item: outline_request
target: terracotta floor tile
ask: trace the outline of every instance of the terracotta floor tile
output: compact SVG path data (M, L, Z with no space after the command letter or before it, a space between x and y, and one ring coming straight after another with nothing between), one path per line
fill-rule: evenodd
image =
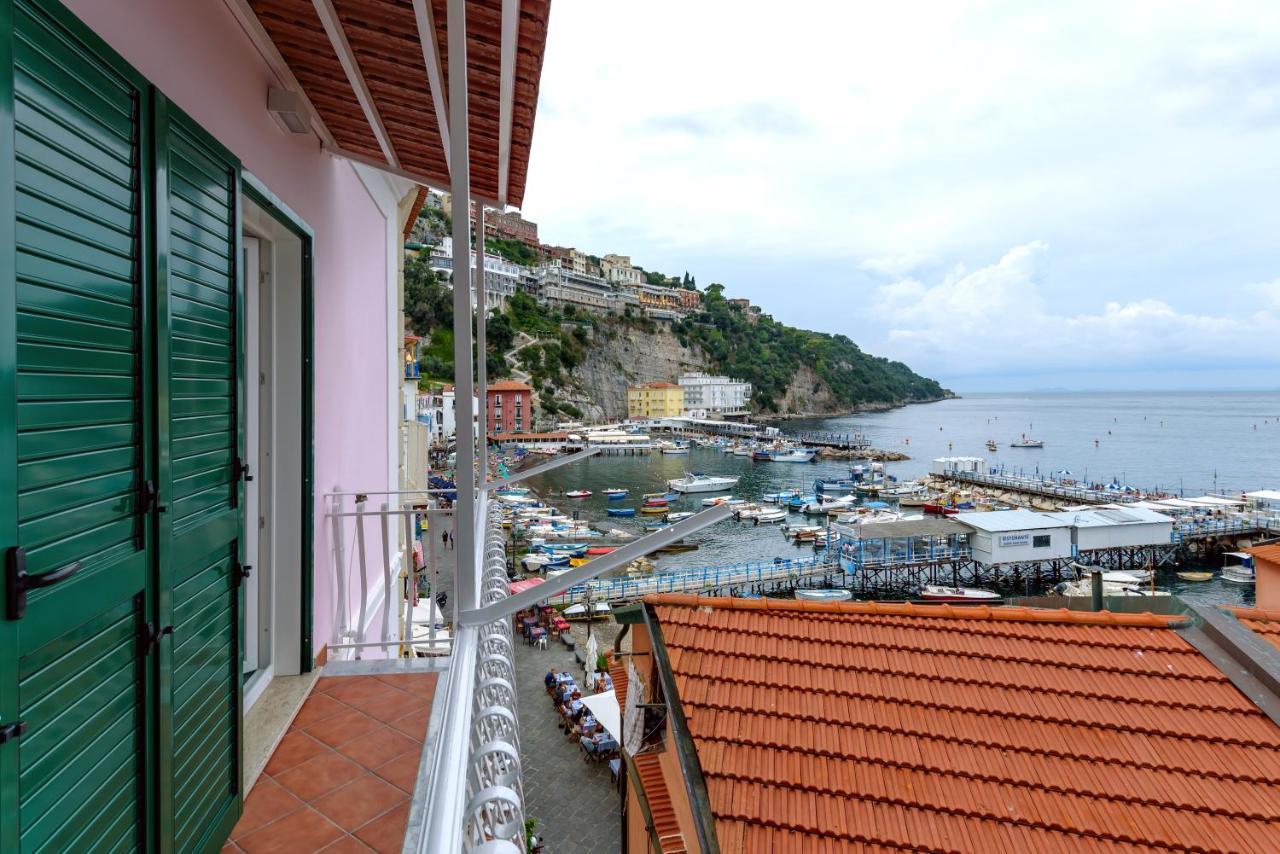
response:
M313 692L305 702L291 724L290 729L301 729L342 712L347 711L350 707L326 694Z
M353 677L343 677L337 682L329 687L326 693L330 696L349 704L354 700L358 698L393 690L390 686L371 676L357 676Z
M413 751L402 754L377 768L374 773L396 786L411 796L417 781L421 758L419 753Z
M236 840L272 822L291 814L304 806L303 802L268 776L263 775L256 783L245 801L243 813L231 833L231 839Z
M310 807L304 808L241 839L237 843L249 854L264 852L311 852L319 850L344 835L342 829Z
M407 800L407 794L382 779L372 775L366 775L314 802L313 807L347 831L353 831Z
M375 850L387 854L398 854L403 848L409 808L408 801L402 804L358 829L354 835Z
M381 722L388 723L427 706L427 701L421 696L396 689L389 688L387 692L353 699L352 705Z
M383 675L376 678L392 686L430 699L434 693L438 680L438 673L416 673L412 674Z
M407 736L396 730L384 726L359 738L342 745L337 749L345 755L371 770L384 764L402 754L409 753L418 754L421 748L420 742Z
M303 800L309 802L351 782L366 772L360 765L332 750L327 749L325 753L315 757L277 776L276 781L287 790Z
M327 746L301 731L295 731L287 733L276 748L271 759L264 769L267 774L274 776L300 764L326 751Z
M310 726L305 731L320 742L335 747L366 734L380 727L380 723L357 709L352 708Z
M424 739L426 733L431 711L429 705L390 722L390 726L412 738L420 740Z
M373 850L353 836L347 835L340 838L336 841L322 850L322 854L368 854Z

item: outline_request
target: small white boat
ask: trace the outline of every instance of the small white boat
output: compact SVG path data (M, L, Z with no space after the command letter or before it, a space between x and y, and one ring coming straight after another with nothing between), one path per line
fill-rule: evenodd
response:
M662 448L661 450L661 454L666 455L686 455L690 454L690 448L687 446L674 446L676 447Z
M1240 584L1251 584L1256 582L1256 572L1252 555L1244 552L1224 552L1224 563L1221 577L1225 581Z
M745 445L736 447L732 451L732 456L751 457L754 452L754 447Z
M690 474L685 477L668 481L668 487L676 492L685 493L715 492L728 490L736 486L739 480L739 476L722 476L699 474Z
M667 521L670 523L678 522L693 516L694 512L684 511L667 514Z
M786 510L781 508L771 508L769 509L764 509L759 513L752 517L752 521L757 524L781 522L787 518L788 514Z
M933 602L948 602L969 603L992 602L1000 601L1003 597L995 592L978 588L956 587L937 585L923 585L920 590L918 598L922 600Z
M848 601L852 599L851 591L836 589L816 589L812 590L798 589L795 593L795 599L803 601L828 602Z
M700 503L705 507L709 507L718 506L722 504L727 504L731 506L735 506L744 504L746 500L727 496L717 496L702 499Z
M1103 581L1103 595L1110 597L1166 597L1171 595L1170 591L1159 589L1151 589L1148 585L1109 581ZM1092 582L1090 578L1078 581L1062 582L1053 589L1059 595L1075 598L1092 597Z
M611 499L618 499L627 496L629 490L621 488L611 488L602 490L602 494Z
M1015 441L1009 443L1009 447L1014 448L1043 449L1046 443L1042 440L1030 438L1025 434L1022 434L1019 440Z
M769 453L769 461L783 463L808 463L813 461L817 454L817 448L785 448L783 449L774 450Z
M593 495L592 491L579 489L580 490L575 490L564 493L565 497L570 498L584 498Z

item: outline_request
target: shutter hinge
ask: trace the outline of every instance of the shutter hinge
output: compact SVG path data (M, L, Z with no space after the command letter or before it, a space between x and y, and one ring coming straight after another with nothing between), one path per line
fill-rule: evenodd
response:
M237 559L232 564L232 581L233 587L240 588L246 579L250 578L253 566L240 563Z
M171 625L158 628L154 623L147 622L144 627L143 647L142 654L143 658L155 651L162 636L173 634L175 628Z
M27 725L25 721L19 720L4 725L0 725L0 745L13 739L18 738L25 734L27 729Z

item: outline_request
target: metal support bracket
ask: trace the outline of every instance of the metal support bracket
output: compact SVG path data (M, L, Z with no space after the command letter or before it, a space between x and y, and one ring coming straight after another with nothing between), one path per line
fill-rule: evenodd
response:
M612 553L595 558L549 581L489 605L459 613L459 623L464 626L480 625L504 618L611 570L623 566L660 548L711 525L731 517L734 509L726 503L700 512L678 523L640 538L617 549Z

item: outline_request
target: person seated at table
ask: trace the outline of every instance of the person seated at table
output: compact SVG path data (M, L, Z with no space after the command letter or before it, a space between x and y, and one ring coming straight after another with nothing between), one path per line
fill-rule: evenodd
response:
M590 737L584 736L579 739L581 745L584 751L590 755L609 752L617 748L617 743L608 733L601 729Z
M552 666L544 677L544 685L549 694L556 684L558 678L556 669Z

